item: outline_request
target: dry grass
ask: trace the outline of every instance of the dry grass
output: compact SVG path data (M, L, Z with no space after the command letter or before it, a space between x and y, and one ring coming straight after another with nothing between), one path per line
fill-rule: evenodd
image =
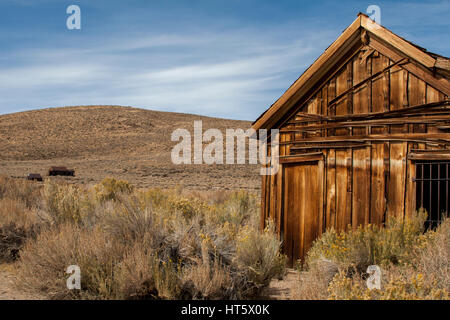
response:
M422 232L426 213L418 212L416 216L403 220L391 220L385 228L369 226L339 234L331 229L315 242L307 257L307 269L296 291L296 299L344 299L348 300L363 299L449 299L450 285L450 219L446 219L435 231ZM380 265L382 272L381 290L368 290L366 283L366 270L368 266L373 264Z
M39 188L34 184L27 181L11 179L4 177L0 177L0 263L5 262L11 262L17 259L21 248L27 238L35 235L38 228L37 226L41 221L38 214L40 205Z
M250 298L256 296L275 277L280 277L284 270L285 259L280 253L280 244L271 230L257 231L257 224L259 212L257 198L243 191L230 193L228 197L216 196L207 201L183 190L162 191L157 189L145 190L136 190L124 182L108 179L92 188L86 188L47 181L41 191L40 228L37 236L29 237L20 251L18 285L22 290L38 291L51 298L66 299L227 299ZM66 288L66 268L71 265L78 265L82 273L82 290L71 291Z

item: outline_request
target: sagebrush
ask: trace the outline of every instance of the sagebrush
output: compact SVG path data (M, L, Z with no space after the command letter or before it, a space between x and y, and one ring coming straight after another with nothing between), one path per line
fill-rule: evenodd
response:
M285 257L280 253L280 243L270 228L263 231L258 230L259 203L255 196L243 191L230 192L214 196L185 192L181 188L164 191L156 189L138 190L126 182L109 178L90 188L63 183L46 181L39 190L29 187L18 186L23 190L13 192L17 201L30 198L30 203L24 201L24 208L33 221L28 223L23 222L16 233L38 225L38 232L21 237L24 241L16 244L18 263L18 286L23 289L41 292L51 298L68 299L242 299L255 297L275 277L280 277L284 270ZM67 290L66 285L66 268L71 265L78 265L82 271L81 290ZM13 182L8 181L10 189L16 187ZM10 191L1 191L9 197Z

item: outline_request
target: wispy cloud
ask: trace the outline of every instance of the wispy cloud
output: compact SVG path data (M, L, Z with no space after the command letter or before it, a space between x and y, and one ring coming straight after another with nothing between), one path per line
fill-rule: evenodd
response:
M26 30L7 26L0 31L0 95L0 114L26 109L55 106L101 104L128 105L170 111L204 114L214 116L252 120L273 103L289 86L323 51L356 16L344 14L346 21L337 14L341 8L364 11L356 1L338 5L327 1L325 12L321 4L303 4L296 14L294 7L299 5L296 1L286 1L278 5L272 3L259 6L248 5L248 11L239 14L221 13L211 8L207 13L184 8L182 19L176 16L176 5L169 1L171 7L157 11L148 9L139 11L140 1L130 1L129 7L119 7L110 16L94 15L99 12L103 14L100 2L84 2L83 12L99 21L94 27L91 21L80 33L64 30L64 9L56 31L51 27L43 30L35 30L32 20L24 20ZM381 2L382 22L409 39L427 47L432 42L432 49L444 54L449 51L448 19L442 18L450 13L449 0L426 4L410 1L398 3ZM8 0L6 4L30 5L35 2L23 0ZM433 34L426 34L422 31L436 29ZM171 13L170 21L161 12ZM46 0L46 4L54 4L55 0ZM34 6L30 14L40 7Z
M44 107L49 106L87 104L118 104L235 118L252 119L278 96L318 52L313 42L306 40L276 41L277 34L265 36L247 30L245 34L238 31L215 33L205 33L201 36L161 35L118 39L102 41L95 46L72 48L38 48L9 53L9 57L15 66L3 66L0 71L0 105L6 107L13 102L15 94L26 92L26 97L21 96L20 101L28 106Z

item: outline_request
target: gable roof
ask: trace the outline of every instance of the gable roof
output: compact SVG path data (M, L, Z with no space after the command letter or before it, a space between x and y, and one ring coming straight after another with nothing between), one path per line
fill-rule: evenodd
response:
M431 84L439 90L450 96L450 59L430 52L402 38L370 19L367 15L359 13L357 19L348 27L344 31L294 83L286 90L284 94L252 124L254 130L273 128L280 119L295 107L296 103L306 95L346 53L357 45L367 44L376 50L380 51L391 59L396 60L406 57L409 61L403 67L421 79Z

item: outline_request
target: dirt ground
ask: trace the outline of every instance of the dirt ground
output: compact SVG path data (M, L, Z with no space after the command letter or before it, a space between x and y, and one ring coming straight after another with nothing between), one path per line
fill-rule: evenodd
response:
M294 296L295 289L299 282L300 273L293 269L288 269L286 274L284 278L280 280L276 279L273 279L268 287L264 289L261 296L262 299L273 300L292 300Z

